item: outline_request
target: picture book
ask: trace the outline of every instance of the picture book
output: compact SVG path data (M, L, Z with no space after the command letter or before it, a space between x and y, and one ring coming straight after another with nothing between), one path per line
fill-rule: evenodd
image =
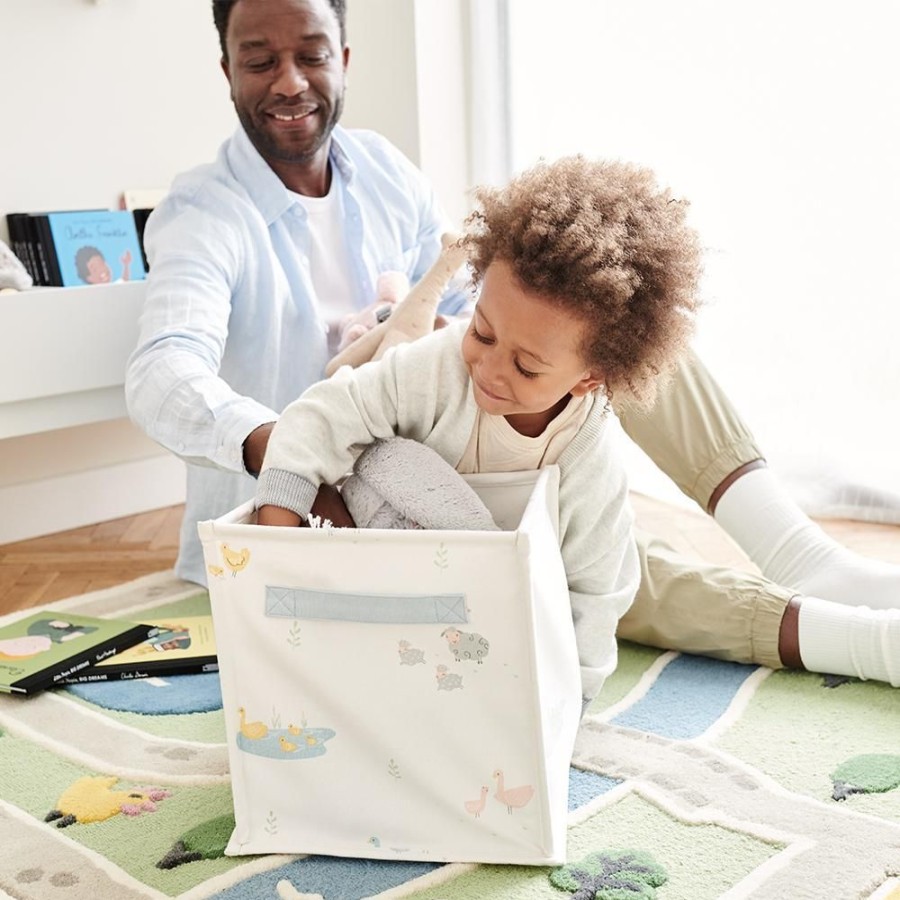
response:
M59 684L66 678L144 640L152 626L132 622L44 610L0 627L0 693L29 694Z
M52 249L59 275L59 283L63 286L110 283L145 279L146 271L134 216L129 210L51 212L46 215L46 223L52 243Z
M80 683L219 671L212 618L208 615L192 617L179 616L163 619L148 619L144 622L152 628L144 641L93 666L63 679L63 683Z

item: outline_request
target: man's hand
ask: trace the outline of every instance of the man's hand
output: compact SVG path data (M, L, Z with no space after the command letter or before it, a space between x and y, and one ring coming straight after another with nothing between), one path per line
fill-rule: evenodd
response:
M257 477L261 469L267 445L275 422L270 422L259 426L247 436L243 444L243 460L245 468L250 475Z

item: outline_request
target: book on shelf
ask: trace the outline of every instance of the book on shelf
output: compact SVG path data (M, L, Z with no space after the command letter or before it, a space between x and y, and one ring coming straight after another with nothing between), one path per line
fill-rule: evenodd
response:
M144 641L97 664L62 679L65 684L134 679L219 671L212 619L210 615L193 617L183 616L144 620L152 628Z
M152 627L147 624L88 616L53 610L43 610L0 627L0 692L27 695L61 684L64 679L144 640Z
M142 233L146 215L142 213L139 223L131 210L103 210L92 209L35 213L11 213L6 216L13 251L26 267L36 286L70 286L143 280L146 276L147 267L142 244Z
M133 214L126 210L59 212L48 213L43 227L48 228L50 241L59 275L59 284L66 286L85 284L98 284L141 280L147 277Z

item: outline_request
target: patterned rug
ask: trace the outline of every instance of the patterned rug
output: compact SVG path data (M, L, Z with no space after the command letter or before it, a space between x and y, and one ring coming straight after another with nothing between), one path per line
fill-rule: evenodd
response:
M219 681L214 674L75 686L26 699L0 696L0 893L19 900L130 900L171 897L228 900L271 898L466 900L505 898L520 900L662 900L745 897L792 900L900 899L900 692L878 684L761 669L622 645L620 667L583 722L571 771L568 864L555 868L426 864L288 856L226 858L222 852L233 825ZM126 617L204 614L209 609L206 593L162 573L127 585L53 604L54 608Z

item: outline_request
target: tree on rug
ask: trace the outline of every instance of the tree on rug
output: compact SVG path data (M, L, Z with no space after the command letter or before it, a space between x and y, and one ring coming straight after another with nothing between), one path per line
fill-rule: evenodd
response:
M567 865L555 870L549 877L553 886L573 893L573 900L653 900L657 897L656 888L667 882L667 874L651 855L642 851L600 851L589 855L577 863Z

